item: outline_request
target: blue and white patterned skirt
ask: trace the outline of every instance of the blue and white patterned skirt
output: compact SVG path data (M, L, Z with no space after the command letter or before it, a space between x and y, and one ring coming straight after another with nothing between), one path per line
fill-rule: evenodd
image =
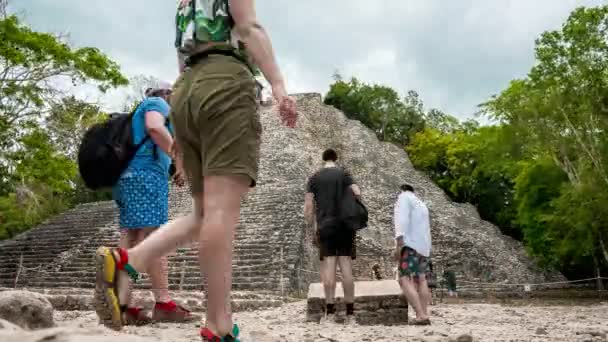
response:
M141 170L128 170L119 180L114 192L114 199L119 209L120 217L120 228L134 229L153 227L158 227L168 222L168 202L169 184L168 177L157 171Z

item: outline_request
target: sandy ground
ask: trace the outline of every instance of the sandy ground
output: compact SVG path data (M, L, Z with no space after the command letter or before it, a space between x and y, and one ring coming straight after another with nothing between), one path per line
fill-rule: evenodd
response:
M356 341L470 341L463 334L471 335L474 341L608 341L608 303L591 304L578 306L572 305L537 305L461 304L440 304L432 306L432 327L402 326L364 326L348 327L338 324L320 324L304 322L306 303L302 301L283 305L282 307L260 311L236 313L235 319L242 329L242 342L290 341L305 342L337 341L341 342ZM106 335L132 334L150 338L150 341L167 341L176 342L199 341L197 324L155 324L143 327L125 327L120 334L104 328ZM55 319L58 325L88 328L98 328L95 312L63 312L55 312Z

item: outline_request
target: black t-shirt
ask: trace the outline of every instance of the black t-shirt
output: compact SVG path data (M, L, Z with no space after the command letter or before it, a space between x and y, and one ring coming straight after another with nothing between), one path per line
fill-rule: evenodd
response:
M338 200L341 199L345 189L354 183L352 176L348 171L340 167L327 167L321 169L309 178L307 186L307 192L314 195L316 210L316 217L319 228L321 229L325 226L334 223L338 215L338 207L337 209Z

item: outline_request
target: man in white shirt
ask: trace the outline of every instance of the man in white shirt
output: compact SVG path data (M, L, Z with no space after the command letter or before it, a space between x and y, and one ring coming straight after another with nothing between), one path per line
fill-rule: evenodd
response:
M399 262L398 271L399 282L403 292L409 304L413 306L416 313L416 319L410 324L419 325L430 325L430 320L427 311L430 295L426 277L428 270L428 263L431 250L430 220L428 208L414 193L412 185L405 184L400 187L402 191L397 200L394 210L394 221L396 245L395 258Z

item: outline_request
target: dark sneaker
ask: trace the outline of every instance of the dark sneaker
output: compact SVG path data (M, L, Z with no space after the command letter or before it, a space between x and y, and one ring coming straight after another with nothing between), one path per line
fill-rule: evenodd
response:
M423 320L416 319L412 320L409 321L408 325L431 325L431 322L429 318L425 319L421 319Z

